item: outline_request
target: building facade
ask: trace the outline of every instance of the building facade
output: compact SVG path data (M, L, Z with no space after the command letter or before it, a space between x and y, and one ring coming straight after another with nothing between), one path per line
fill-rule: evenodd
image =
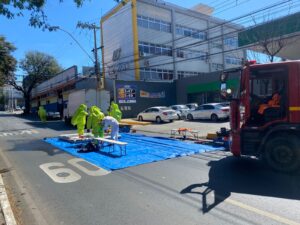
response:
M170 82L187 77L198 76L202 74L240 66L245 55L244 50L238 50L238 33L243 27L215 18L210 15L212 9L206 6L200 5L191 9L187 9L164 1L154 0L125 0L101 18L103 55L102 56L104 77L108 83L112 79L131 81L151 81Z

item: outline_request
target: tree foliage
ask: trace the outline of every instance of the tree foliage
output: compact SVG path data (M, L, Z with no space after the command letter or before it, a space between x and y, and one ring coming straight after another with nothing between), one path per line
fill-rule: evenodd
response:
M55 75L62 71L62 69L55 58L47 54L35 51L31 51L33 52L28 52L25 56L25 58L20 61L20 67L24 72L25 74L21 85L18 84L16 77L11 77L8 82L16 89L22 92L24 96L25 102L25 113L28 113L30 109L30 98L33 88L37 86L37 84L49 79Z
M0 87L4 85L8 77L12 77L14 72L16 68L17 61L16 60L12 55L12 53L16 48L10 43L6 41L5 37L1 36L0 37Z
M24 11L28 11L30 13L30 17L29 22L30 26L41 28L44 30L46 29L51 30L51 26L47 21L47 17L44 11L44 7L46 3L46 0L0 0L0 15L2 15L8 18L9 19L14 19L15 17L22 16ZM81 7L84 3L87 0L73 0L73 1L77 7ZM115 0L113 1L119 2L123 1L121 0ZM60 4L63 0L58 0Z

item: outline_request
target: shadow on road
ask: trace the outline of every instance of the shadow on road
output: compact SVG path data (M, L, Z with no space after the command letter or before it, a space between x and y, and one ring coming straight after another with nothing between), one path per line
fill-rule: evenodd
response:
M14 114L10 113L12 114L0 114L0 119L3 118L14 117L19 118L25 120L24 123L33 127L38 128L46 128L54 130L61 131L75 130L76 128L74 127L65 125L65 123L61 120L49 120L46 122L42 122L36 115L32 114L28 115L18 114Z
M12 147L6 151L21 152L45 152L47 155L52 156L64 153L64 152L45 142L41 140L11 140L11 141Z
M300 200L300 174L284 174L273 171L263 165L263 163L253 159L239 159L232 157L228 157L217 161L212 161L207 164L210 166L209 177L209 181L205 183L192 184L185 188L179 193L184 194L197 194L201 196L202 208L202 213L207 213L216 206L226 200L233 193L239 193L262 196L281 198L287 199ZM210 205L208 199L209 194L213 194L214 198L213 202Z
M29 121L25 123L33 127L38 128L45 128L54 130L58 131L62 131L75 130L75 127L70 126L66 126L63 121L49 121L45 122L37 121Z

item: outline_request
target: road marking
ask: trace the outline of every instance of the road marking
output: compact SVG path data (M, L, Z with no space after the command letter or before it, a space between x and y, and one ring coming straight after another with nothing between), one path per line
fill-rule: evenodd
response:
M81 177L79 174L72 170L68 168L67 169L63 163L55 162L51 162L53 163L46 163L39 166L54 182L59 183L70 183L75 182L81 179ZM62 168L57 168L57 167L61 167Z
M58 162L52 162L50 163L46 163L39 166L54 182L59 183L70 183L75 182L81 179L81 176L73 170L69 168L66 167L65 164ZM92 164L80 158L73 158L67 161L67 162L82 172L90 176L103 176L108 174L112 171L108 171L102 168ZM87 164L92 167L96 168L96 170L92 170L87 168L81 164L79 162L83 162Z
M29 129L31 130L26 130L11 132L0 132L0 137L15 136L27 134L28 135L38 134L39 132L37 130Z
M4 217L6 225L17 225L13 212L10 205L3 181L1 174L0 175L0 203Z
M90 176L102 176L106 175L110 173L110 171L108 171L102 168L96 166L90 163L83 159L79 158L74 158L69 160L68 159L68 163L85 173ZM88 164L92 166L93 167L97 168L97 170L90 170L83 166L78 163L83 162Z
M234 205L244 209L269 218L278 222L283 223L289 225L300 225L300 223L293 221L283 217L277 215L266 211L262 210L256 208L245 204L235 200L229 199L225 199L225 203L226 202L232 205ZM218 198L223 199L225 198L220 197L222 196L218 196Z

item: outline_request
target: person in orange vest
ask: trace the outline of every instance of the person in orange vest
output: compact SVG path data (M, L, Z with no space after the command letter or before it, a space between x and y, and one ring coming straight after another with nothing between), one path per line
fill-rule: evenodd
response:
M274 93L271 100L269 100L267 104L262 104L259 106L258 113L262 115L263 115L265 110L269 108L278 108L280 107L280 103L281 97L279 93L277 92L275 93Z

